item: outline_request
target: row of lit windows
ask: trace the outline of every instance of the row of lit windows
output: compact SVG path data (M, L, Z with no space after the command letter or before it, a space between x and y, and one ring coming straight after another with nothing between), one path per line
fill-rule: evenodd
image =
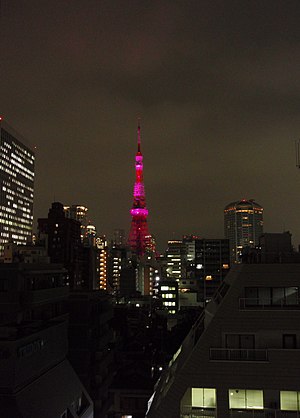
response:
M25 177L33 181L34 174L35 173L20 164L13 159L10 159L6 156L5 156L8 161L2 158L1 162L4 166L0 166L1 169L9 174L14 176L15 178L16 176L14 172L15 172L19 173Z
M30 157L33 161L34 159L34 155L26 149L25 148L20 146L19 144L14 141L12 141L13 146L14 145L16 149L16 153L17 153L22 156L22 155L26 155Z
M32 218L31 213L31 212L30 208L26 208L22 206L19 206L15 203L12 204L13 208L4 206L1 206L0 209L4 211L9 213L16 214L17 210L25 212L25 213L22 214L23 217L28 218ZM10 206L10 202L6 202L9 204Z
M33 193L32 195L33 190L31 187L24 185L19 185L23 188L20 188L18 184L17 189L17 191L11 189L11 185L9 182L3 181L2 191L7 191L7 192L22 199L25 198L23 199L31 200L26 196L24 194L25 190L23 189L26 189L26 192L30 192L30 196L33 197Z
M25 201L19 199L18 202L19 203L25 206L30 206L32 204L33 200L32 198L33 196L34 195L30 194L31 197L28 197L22 193L15 192L11 190L7 190L8 193L12 194L14 196L18 196L16 197L21 198L27 200L27 202L23 202ZM3 186L3 189L5 192L6 190ZM15 198L11 197L10 200L14 199ZM7 198L7 195L4 196ZM2 194L3 196L3 191Z
M15 210L11 210L11 213L13 214L9 214L1 212L0 211L0 215L1 223L5 223L10 224L11 220L10 222L9 219L13 219L15 221L19 221L23 225L28 224L26 225L31 225L33 217L29 215L25 214L22 215L24 216L23 218L16 216L15 215L16 211ZM7 220L6 222L4 219L5 217ZM7 207L6 212L8 209ZM29 219L26 219L27 218Z
M2 146L1 149L2 152L3 150L5 153L4 155L1 151L1 159L2 158L5 160L10 161L10 157L7 155L5 155L9 152L5 149L4 150Z
M18 205L15 203L13 203L13 208L20 210L24 212L28 212L30 214L31 212L32 211L28 208L26 208L22 206ZM30 215L26 214L26 213L22 215L25 217L31 218L30 217Z
M166 306L176 306L176 302L164 302L163 305Z
M12 234L12 238L15 239L19 239L23 240L25 238L23 236L15 234Z
M27 152L29 151L24 150L24 152L20 152L18 149L14 149L15 153L19 156L24 160L26 160L29 164L33 164L35 159L35 156L31 153Z
M16 239L15 243L18 244L23 244L27 242L27 237L17 236L16 236L15 240ZM0 238L0 243L7 244L8 241L9 240L5 239ZM0 247L3 248L5 247L2 244Z
M11 160L13 164L13 167L14 171L23 176L33 181L34 177L34 173L24 167L23 167L18 163L14 160ZM30 174L27 173L28 170Z
M26 161L31 165L33 165L34 164L34 156L32 156L33 158L28 158L21 153L17 150L15 150L15 154L13 151L11 154L11 158L13 158L15 159L25 167L26 167Z
M5 220L0 218L0 224L11 225L11 226L15 226L19 228L22 228L31 230L31 227L26 225L25 222L28 223L30 223L26 220L22 220L24 221L23 223L19 223L13 222L9 220ZM31 223L30 224L31 226Z
M15 214L17 212L13 209L5 206L0 206L0 208L2 211ZM4 215L3 213L0 214L3 216L7 216L8 215Z
M14 158L19 162L23 164L24 164L24 160L12 152L11 155L12 158Z
M21 188L25 188L33 193L33 188L28 185L27 185L23 183L18 180L14 179L12 179L12 182L18 184L16 185L23 187Z
M235 389L229 389L228 393L229 403L229 409L264 409L263 390ZM209 408L216 408L216 389L210 388L192 388L191 395L191 399L192 407ZM300 391L280 391L280 409L287 411L300 411Z
M165 299L175 299L176 297L176 295L171 293L169 294L162 294L162 298Z
M32 174L34 177L34 171L30 169L28 169L24 163L23 164L21 159L21 163L18 159L17 161L18 157L14 154L12 152L11 157L11 162L15 165L29 174Z
M12 176L16 177L16 173L14 173L10 170L9 169L4 167L1 165L0 166L0 170L1 170Z
M227 208L229 209L224 210L225 215L226 214L230 213L233 214L241 212L243 213L244 212L248 213L253 214L253 212L257 214L262 214L263 212L263 208L243 209L237 209L233 207L231 208Z
M3 142L3 143L1 147L2 148L3 147L3 149L7 149L5 148L4 147L8 147L6 148L11 149L12 147L10 144L4 141ZM1 134L3 135L1 136L7 136L5 135Z
M14 171L19 174L28 179L32 181L34 180L33 177L22 171L17 168L14 168ZM15 175L14 176L15 178Z
M3 128L1 131L1 149L6 150L4 151L9 152L12 148L12 147L9 142L8 144L5 140L5 136L8 137L9 138L8 136L4 134Z

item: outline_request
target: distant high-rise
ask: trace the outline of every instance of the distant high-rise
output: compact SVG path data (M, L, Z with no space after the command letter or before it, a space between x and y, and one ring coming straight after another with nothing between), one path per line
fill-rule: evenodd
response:
M129 245L133 252L139 256L144 254L147 248L149 241L149 234L147 221L148 211L146 207L145 196L144 184L143 179L143 156L141 152L140 126L138 126L138 148L135 159L135 163L136 177L133 196L134 196L133 205L130 211L132 218L130 233L129 238Z
M117 247L117 248L121 247L125 247L125 231L122 229L115 229L114 232L113 240L112 245L113 247Z
M33 214L34 173L35 156L33 151L23 143L24 141L19 135L0 118L0 255L2 255L5 243L12 241L18 244L24 244L31 239L32 234Z
M87 224L88 226L87 215L88 209L86 206L80 205L72 205L70 206L64 206L64 210L66 214L66 217L79 221L81 225L81 240L82 242L87 232Z
M168 242L168 247L166 251L167 267L166 274L167 272L167 278L178 279L185 278L186 274L185 267L186 251L186 247L182 240L172 240Z
M205 303L210 300L215 291L226 276L230 268L229 245L229 240L216 238L212 239L201 238L193 236L186 236L182 238L186 248L186 277L195 280L198 290L198 300Z
M38 228L40 241L46 239L48 254L52 263L62 263L69 273L69 284L71 289L79 288L85 286L82 279L82 247L80 235L80 222L74 219L66 217L66 213L63 204L59 202L53 202L48 214L48 218L38 218Z
M97 257L97 266L98 278L97 289L100 289L107 290L107 284L108 252L108 244L105 236L101 236L96 238L96 243L98 256Z
M263 207L257 203L252 199L249 200L243 199L242 200L230 203L224 208L224 226L225 238L229 239L230 247L230 254L231 262L234 263L239 262L242 249L246 247L254 247L259 244L259 239L263 232Z

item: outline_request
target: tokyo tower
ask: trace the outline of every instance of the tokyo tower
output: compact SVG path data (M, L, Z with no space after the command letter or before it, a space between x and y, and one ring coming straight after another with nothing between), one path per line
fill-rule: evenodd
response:
M136 176L133 194L133 205L130 211L132 217L131 226L129 237L129 245L134 253L141 257L152 243L152 236L149 234L147 221L148 211L145 200L145 192L143 180L143 156L141 150L140 124L138 124L137 138L138 140L138 147L135 159L135 166Z

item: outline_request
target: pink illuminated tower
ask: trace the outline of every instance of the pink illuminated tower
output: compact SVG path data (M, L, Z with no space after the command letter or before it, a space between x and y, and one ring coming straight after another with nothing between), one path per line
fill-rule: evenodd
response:
M132 217L131 226L129 237L129 245L136 254L140 256L144 254L148 247L151 239L151 235L149 235L148 226L147 222L148 210L146 207L145 196L145 192L143 180L143 156L141 152L140 124L138 124L138 147L135 159L136 180L135 180L133 196L134 198L132 207L130 213Z

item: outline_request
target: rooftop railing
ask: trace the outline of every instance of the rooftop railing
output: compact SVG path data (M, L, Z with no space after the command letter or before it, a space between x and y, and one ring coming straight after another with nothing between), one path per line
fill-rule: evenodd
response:
M286 310L300 310L300 299L296 298L290 299L286 298L276 301L270 299L252 298L239 298L239 306L241 310L279 310L277 309Z
M227 361L268 361L268 353L266 349L243 349L221 348L210 348L210 360Z

